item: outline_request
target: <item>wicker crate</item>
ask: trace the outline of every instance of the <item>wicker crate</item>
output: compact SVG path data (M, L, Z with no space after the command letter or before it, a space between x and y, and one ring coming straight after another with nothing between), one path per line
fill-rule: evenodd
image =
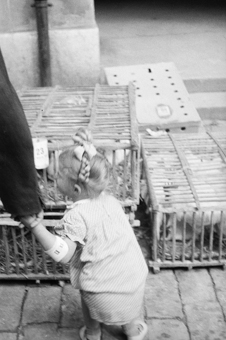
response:
M43 249L29 230L17 228L18 222L13 221L10 217L5 214L0 216L0 280L22 280L26 279L35 280L69 280L69 266L54 262L51 258L44 253ZM44 223L52 233L53 231L53 227L57 221L56 216L50 215L47 213L45 217Z
M215 266L225 266L226 261L226 137L224 132L204 132L200 134L165 134L158 138L151 137L147 133L142 136L143 173L147 186L147 192L145 196L149 206L152 232L152 238L150 242L152 249L152 258L149 264L156 272L162 267L185 267L189 268Z
M49 168L42 170L38 170L39 182L45 204L45 224L50 227L54 225L57 219L61 218L67 205L71 203L67 197L63 197L57 190L56 179L58 168L58 155L64 148L73 144L72 136L79 127L84 127L91 130L94 140L94 144L101 152L105 154L111 164L111 180L108 188L120 201L131 223L135 223L134 218L134 212L139 201L139 151L139 141L134 102L134 88L131 83L129 86L114 87L97 85L89 88L42 88L21 90L19 94L33 137L39 138L44 137L48 139L48 144L50 163ZM7 214L2 213L0 223L0 239L3 251L0 257L0 278L11 278L22 279L26 277L30 279L57 279L68 278L68 271L66 266L56 265L48 258L46 259L45 255L30 233L25 232L16 227L18 223L11 220Z
M92 133L96 147L107 156L112 165L112 174L110 187L125 207L138 204L139 198L139 149L138 130L135 111L135 95L133 84L128 86L113 87L97 85L93 87L62 88L58 87L45 89L41 88L21 91L19 95L27 117L33 137L44 137L48 139L50 163L49 168L43 171L39 171L40 178L40 182L47 209L65 208L67 202L67 198L63 197L57 192L55 180L58 168L58 156L63 148L73 144L72 137L78 127L88 128ZM36 119L34 119L34 106L36 109Z

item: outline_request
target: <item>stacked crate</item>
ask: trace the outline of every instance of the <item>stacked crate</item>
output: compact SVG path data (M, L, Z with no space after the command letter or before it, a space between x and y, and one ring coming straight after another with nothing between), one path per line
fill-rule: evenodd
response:
M152 258L149 263L156 273L162 267L184 267L188 268L214 266L225 266L226 262L226 136L223 131L210 132L178 134L165 133L157 138L151 136L147 133L142 136L142 154L144 167L143 171L147 185L146 201L149 207L152 230Z
M69 198L63 196L57 191L56 182L58 167L58 155L64 148L73 144L72 136L80 126L86 128L92 132L94 145L106 156L111 165L111 178L108 190L118 198L125 210L131 223L134 224L134 212L139 201L139 140L135 109L135 98L133 85L113 87L109 86L102 86L98 84L94 87L52 88L37 88L21 90L18 94L24 109L33 138L47 138L50 163L48 169L38 170L39 183L45 205L45 215L44 224L51 229L62 216L67 206L70 202ZM41 247L27 230L17 228L18 222L11 220L9 214L3 212L0 216L0 231L2 244L0 248L0 278L13 279L56 279L64 279L69 277L67 266L56 264L44 253Z

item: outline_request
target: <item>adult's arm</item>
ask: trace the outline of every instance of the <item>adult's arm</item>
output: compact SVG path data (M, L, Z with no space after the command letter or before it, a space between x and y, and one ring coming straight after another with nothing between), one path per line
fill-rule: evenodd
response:
M39 198L38 191L37 174L34 163L33 151L33 147L30 130L20 101L9 79L2 54L0 49L0 197L4 206L5 210L14 215L19 216L24 216L38 213L42 210Z

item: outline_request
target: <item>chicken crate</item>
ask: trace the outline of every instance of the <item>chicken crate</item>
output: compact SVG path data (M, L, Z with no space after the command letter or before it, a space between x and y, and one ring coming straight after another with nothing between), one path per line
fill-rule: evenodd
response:
M139 202L140 184L140 145L136 118L134 89L133 84L126 86L102 86L74 88L42 88L22 90L19 94L30 128L33 138L46 138L48 142L49 164L47 169L37 170L39 186L45 206L44 210L45 216L44 223L52 230L55 223L62 217L67 206L71 203L69 199L61 195L57 189L56 180L58 169L58 156L63 149L74 144L72 137L79 127L87 128L92 132L94 144L99 151L105 155L110 164L110 181L108 189L120 202L131 224L136 226L140 222L135 220L135 211ZM10 219L10 216L3 211L0 222L0 241L2 242L0 260L0 278L10 278L23 279L24 277L32 279L57 279L68 278L68 267L60 264L53 264L52 260L46 256L42 249L29 232L17 227L18 223Z
M24 228L22 229L18 227L19 222L13 221L8 214L1 214L0 217L0 280L23 280L27 279L36 281L43 280L69 280L69 265L67 264L56 263L47 255L45 253L41 245L36 240L33 234L29 230ZM51 215L49 213L45 213L44 225L54 234L53 227L57 221L57 214Z
M189 269L196 267L225 266L226 262L226 138L225 132L211 132L205 131L198 134L175 134L165 133L157 138L144 133L141 139L141 153L143 161L143 178L144 184L141 193L148 206L152 234L150 238L151 258L149 265L156 273L162 268L185 267Z

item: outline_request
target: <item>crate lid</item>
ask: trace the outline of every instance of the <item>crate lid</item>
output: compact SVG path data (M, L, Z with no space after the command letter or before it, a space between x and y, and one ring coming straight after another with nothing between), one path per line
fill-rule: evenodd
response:
M185 86L174 63L170 62L166 62L164 63L148 64L113 67L105 68L106 77L109 85L113 86L126 85L131 82L135 85L136 93L136 110L138 122L142 128L144 126L148 127L162 129L175 128L198 127L202 121L193 103L192 102Z
M129 143L129 145L138 148L139 143L138 136L138 129L135 110L135 94L134 87L131 82L128 86L104 86L97 84L93 87L68 87L64 88L57 86L52 88L48 87L44 88L34 88L19 90L18 94L25 112L32 135L32 137L46 137L49 141L70 139L78 127L82 127L90 129L93 135L94 140L99 140L102 144L110 141L114 142L117 141Z

